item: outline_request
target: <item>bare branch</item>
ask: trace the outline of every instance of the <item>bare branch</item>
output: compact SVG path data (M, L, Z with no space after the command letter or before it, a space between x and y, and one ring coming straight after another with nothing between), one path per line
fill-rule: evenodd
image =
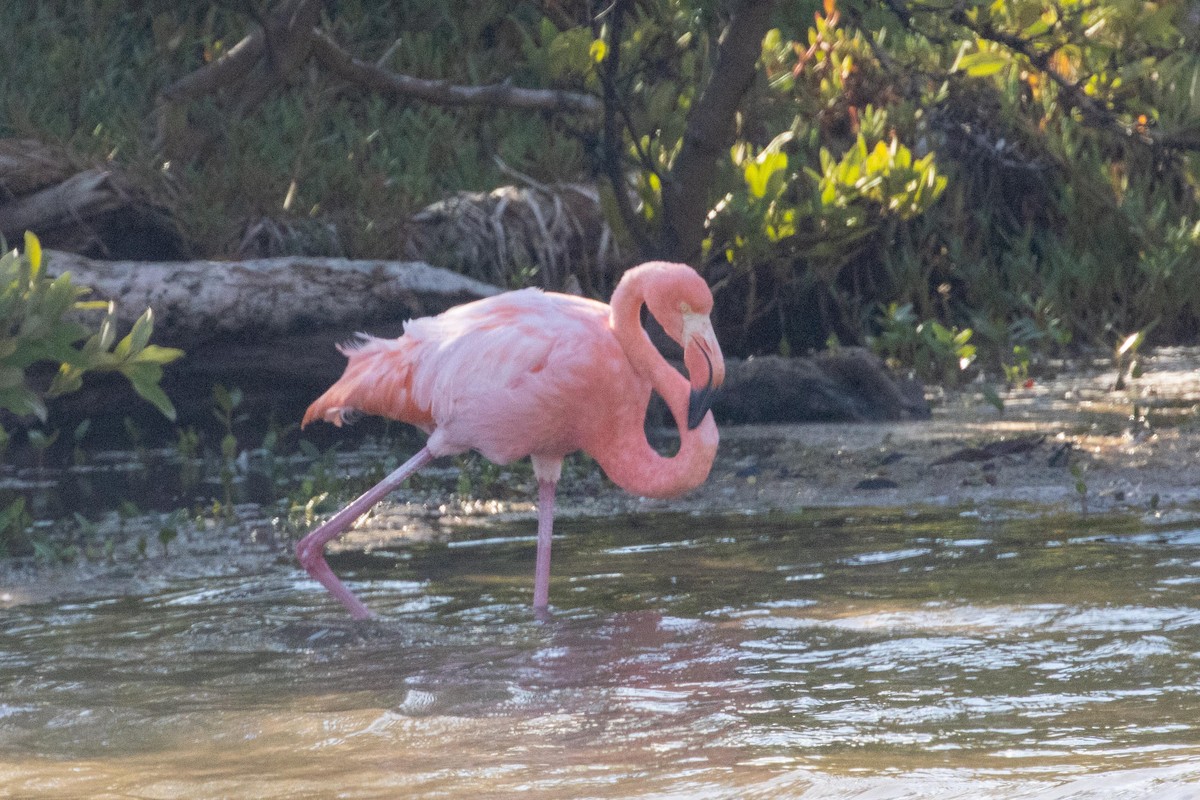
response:
M182 77L160 92L161 98L169 102L178 102L203 96L241 79L250 73L264 53L264 36L261 29L245 37L226 53L215 61Z
M505 83L480 86L456 85L444 80L428 80L392 72L353 57L323 32L314 30L312 34L312 52L321 64L340 77L370 90L394 97L414 98L441 105L482 105L518 109L573 112L598 117L603 111L601 102L594 96L569 91L525 89Z
M36 230L40 232L66 225L77 224L80 220L120 208L124 201L122 194L112 183L110 172L99 169L89 169L28 195L0 204L0 236L11 242L25 230Z

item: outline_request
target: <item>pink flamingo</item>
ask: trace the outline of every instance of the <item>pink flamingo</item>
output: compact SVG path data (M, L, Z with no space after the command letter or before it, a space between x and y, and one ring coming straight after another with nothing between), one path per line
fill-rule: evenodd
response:
M342 377L308 408L302 424L321 419L340 426L351 411L382 415L415 425L430 435L418 453L299 542L296 549L299 562L360 620L371 612L334 574L325 560L324 547L393 489L434 458L476 450L499 465L530 455L538 485L538 529L533 606L541 612L548 606L551 544L556 487L565 455L580 449L591 455L612 481L630 493L650 497L675 497L701 484L709 473L718 445L718 430L709 409L714 389L724 380L724 361L709 318L714 299L704 280L689 266L653 261L625 272L608 306L595 300L532 289L509 292L456 307L438 316L411 320L399 339L365 338L339 349L350 359ZM681 445L673 458L659 455L646 440L643 423L652 389L666 401L679 429ZM640 321L643 304L683 350L688 379L671 367L651 342Z

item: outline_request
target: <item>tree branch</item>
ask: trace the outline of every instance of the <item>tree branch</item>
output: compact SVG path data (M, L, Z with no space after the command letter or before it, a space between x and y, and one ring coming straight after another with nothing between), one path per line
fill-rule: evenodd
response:
M710 80L688 116L682 147L663 186L664 223L663 244L667 256L687 261L698 253L702 239L715 160L731 145L735 135L736 112L755 76L763 38L769 29L773 0L741 0L734 8L731 18L719 42L716 61Z
M171 103L175 103L200 97L213 92L248 75L265 51L263 31L259 30L252 33L241 40L236 45L215 61L200 68L177 80L160 92L161 99Z
M314 30L312 34L312 52L321 64L339 77L376 92L394 97L414 98L441 105L482 105L518 109L570 112L599 117L603 110L601 102L594 96L570 91L525 89L505 83L480 86L456 85L444 80L428 80L392 72L353 57L323 32Z
M156 132L154 147L168 158L194 159L216 136L216 132L195 127L189 117L185 103L226 89L233 98L232 105L242 113L259 105L310 57L310 32L320 18L321 4L315 0L284 0L265 18L254 16L261 27L241 40L223 56L174 82L160 92L155 112Z

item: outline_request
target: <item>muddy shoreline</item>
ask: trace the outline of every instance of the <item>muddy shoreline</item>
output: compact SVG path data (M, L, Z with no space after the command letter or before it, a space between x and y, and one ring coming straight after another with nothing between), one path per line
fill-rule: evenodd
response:
M859 514L880 510L932 507L995 515L1122 514L1141 517L1147 525L1184 524L1200 516L1200 349L1163 349L1146 359L1146 373L1121 390L1112 389L1118 376L1104 364L1061 372L1003 393L1003 411L988 403L978 386L932 395L933 419L915 422L724 426L718 459L706 484L671 502L632 497L618 490L586 464L569 465L560 486L559 514L562 518L680 511L708 515L798 511L811 508L845 508ZM123 522L111 557L49 566L26 558L0 563L0 605L139 594L182 578L296 569L290 543L273 535L269 509L244 504L232 523L208 522L183 528L164 553L154 540L159 517ZM531 481L518 477L500 499L462 499L444 489L450 479L398 491L337 545L339 549L365 550L451 534L457 528L535 517ZM144 554L138 552L138 540L152 542Z

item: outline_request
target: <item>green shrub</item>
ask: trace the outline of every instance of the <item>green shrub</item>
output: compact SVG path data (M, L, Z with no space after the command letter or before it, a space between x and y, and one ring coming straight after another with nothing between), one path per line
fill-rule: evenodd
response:
M115 371L127 377L136 392L172 420L176 409L159 385L164 366L183 356L183 351L148 343L153 331L153 315L148 308L128 333L118 341L113 303L81 300L90 290L74 284L68 272L51 279L44 270L42 250L36 235L25 233L25 252L9 251L0 255L0 407L20 417L35 417L44 422L47 416L47 400L78 390L86 373ZM17 500L0 515L0 553L8 551L14 536L19 536L26 517L22 500ZM94 330L78 320L78 312L101 308L106 312ZM34 378L35 367L49 365L56 370L48 383ZM48 446L58 434L33 436L34 446ZM0 450L8 443L9 433L0 425Z

